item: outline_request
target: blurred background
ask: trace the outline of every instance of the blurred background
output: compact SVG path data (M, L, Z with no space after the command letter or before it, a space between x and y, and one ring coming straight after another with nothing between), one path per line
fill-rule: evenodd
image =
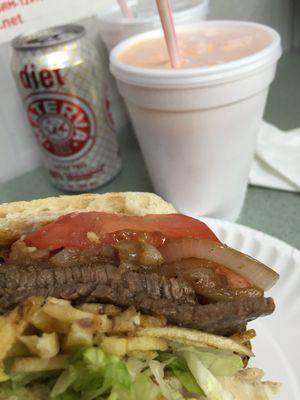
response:
M90 36L96 41L98 27L94 15L103 13L105 9L113 4L116 0L91 0L87 1L77 0L48 0L38 1L33 0L29 2L23 2L23 7L15 8L10 6L11 2L6 1L0 2L0 135L0 183L32 169L40 164L40 157L23 112L21 103L19 98L11 75L10 66L11 50L9 42L17 34L33 29L38 29L53 25L79 21L87 27ZM284 51L288 52L300 45L300 1L293 0L211 0L209 19L236 19L253 21L263 23L272 26L282 35Z

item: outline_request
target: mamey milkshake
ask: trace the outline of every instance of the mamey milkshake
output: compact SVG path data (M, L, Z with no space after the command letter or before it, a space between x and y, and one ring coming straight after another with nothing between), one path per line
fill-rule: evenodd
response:
M248 27L234 29L230 27L219 29L214 28L208 29L204 26L191 34L190 32L182 32L178 37L178 41L182 60L181 69L205 67L222 64L240 59L244 57L250 56L264 49L271 43L272 39L271 35L266 31L262 31L250 26ZM159 69L172 69L165 42L161 36L157 38L149 39L134 44L119 54L119 60L124 63L135 67Z
M124 97L156 191L174 203L181 212L196 215L204 215L233 220L237 219L243 203L247 186L247 181L255 149L257 136L261 123L269 87L275 76L277 62L281 54L280 36L274 30L262 25L242 22L210 21L193 26L178 28L178 34L183 62L181 68L171 70L166 47L164 46L162 31L155 31L137 36L122 43L116 47L111 56L111 70L117 79L120 92Z

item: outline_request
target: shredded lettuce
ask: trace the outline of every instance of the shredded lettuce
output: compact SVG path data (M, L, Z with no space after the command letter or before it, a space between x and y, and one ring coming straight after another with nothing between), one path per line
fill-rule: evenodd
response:
M17 389L25 387L36 383L41 384L45 382L50 382L54 380L55 381L59 375L59 373L54 371L47 371L42 372L30 373L25 373L11 374L10 377L10 382L12 389Z
M2 364L4 363L0 364L0 383L2 383L8 381L9 381L10 378L8 374L6 374L4 365Z
M234 400L234 396L229 392L223 388L221 384L216 378L203 364L198 356L194 353L190 351L183 351L182 355L186 361L189 368L197 382L202 389L204 393L208 400Z
M209 369L215 376L219 377L232 376L244 368L244 366L241 356L237 355L230 351L223 350L205 349L197 349L196 352L193 348L191 351L195 352L205 367Z
M148 400L154 400L158 399L161 393L161 392L158 386L153 382L149 376L143 373L140 373L136 378L135 382L134 383L134 392L136 400L141 400L139 399Z
M56 397L60 395L65 393L68 389L75 381L78 377L78 372L74 366L70 365L68 369L63 372L62 373L59 377L54 386L51 392L51 397L55 398Z
M204 395L203 390L199 386L194 377L188 368L187 364L183 358L178 356L171 353L164 352L160 354L159 359L163 362L167 369L171 369L174 375L179 381L185 389L189 392L193 394Z
M142 371L146 368L147 364L146 361L144 361L131 357L127 360L126 365L128 370L131 377L134 382L136 379Z
M196 348L191 346L173 345L173 353L169 353L165 352L160 354L159 359L162 361L171 363L171 365L174 365L174 361L176 358L178 364L178 355L183 351L190 351L198 357L202 363L211 373L217 377L233 376L244 368L244 364L242 358L238 355L229 350L221 350L205 348ZM181 366L183 365L181 360ZM184 370L187 368L183 368Z
M50 397L55 398L64 394L71 390L76 393L80 394L80 399L85 400L94 400L105 394L105 397L110 399L131 400L131 391L132 381L125 363L117 357L104 353L99 347L91 347L73 357L73 363L70 364L69 368L62 373L53 388Z
M108 400L119 400L119 396L117 392L111 392L110 397L109 395Z
M192 374L188 371L184 371L179 369L173 368L172 370L175 376L180 382L185 389L189 392L193 394L204 395L204 391L200 388Z
M149 365L150 369L158 384L162 394L167 400L184 400L184 398L180 392L172 387L165 378L164 369L164 365L158 361L153 360L148 363L150 364Z
M23 374L10 374L8 369L2 367L3 380L10 378L8 382L1 383L1 367L0 371L0 381L2 389L0 393L0 400L7 399L22 400L39 400L43 397L33 397L23 388L30 387L30 392L33 385L41 385L46 388L52 400L157 400L163 396L166 400L183 400L199 396L212 400L233 400L233 396L224 389L218 377L231 377L243 367L242 358L229 351L222 351L204 348L202 349L174 344L169 352L160 352L158 357L154 360L142 360L132 357L125 359L104 352L100 347L94 346L80 349L69 357L69 367L62 372L58 371ZM6 386L6 392L2 392Z
M69 390L64 393L54 398L54 400L81 400L81 395L71 390Z
M105 354L100 348L96 347L90 347L92 348L87 348L82 354L83 359L89 367L91 369L95 368L98 369L99 367L103 367L110 362L117 362L118 358L114 356L108 355Z
M49 392L47 388L43 386L37 386L29 389L23 388L18 389L4 388L0 388L0 400L41 400L48 399L49 397ZM62 399L65 400L70 400L68 399Z
M32 400L35 398L27 391L29 390L23 389L16 390L10 389L6 389L2 388L4 389L0 389L0 400Z
M113 363L106 366L104 374L104 386L110 386L117 389L130 389L131 385L131 379L125 363L119 361L114 363Z

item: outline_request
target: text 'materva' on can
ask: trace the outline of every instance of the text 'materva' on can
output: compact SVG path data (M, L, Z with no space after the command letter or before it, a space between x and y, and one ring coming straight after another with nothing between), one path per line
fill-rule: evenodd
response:
M11 42L14 49L12 64L12 69L30 124L44 156L44 162L49 174L51 182L60 189L73 192L78 192L91 190L101 186L113 179L120 170L121 164L117 141L103 69L99 55L96 49L88 39L84 28L79 25L65 25L19 36Z

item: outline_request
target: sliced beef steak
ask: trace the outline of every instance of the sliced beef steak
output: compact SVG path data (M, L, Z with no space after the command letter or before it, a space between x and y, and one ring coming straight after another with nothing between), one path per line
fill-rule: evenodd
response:
M68 299L76 303L87 302L111 303L123 307L133 305L139 310L147 313L165 316L169 322L179 325L202 330L208 332L225 335L234 333L244 327L246 323L260 316L272 313L275 307L272 299L258 298L247 298L229 302L220 302L212 304L202 305L198 302L193 289L183 281L173 278L168 278L151 273L145 274L134 272L125 272L121 274L116 266L108 264L100 264L86 267L78 266L56 268L52 266L40 266L20 267L3 265L0 269L0 312L5 313L22 301L33 295L54 297Z
M27 298L33 295L66 299L76 302L90 302L94 301L111 302L117 305L126 306L137 303L141 298L163 299L182 304L195 304L197 300L193 289L184 282L174 278L170 279L156 274L142 274L134 272L126 272L121 274L116 266L109 264L100 264L86 267L77 266L56 268L52 266L32 266L28 267L4 266L0 267L0 314L8 311Z
M245 330L247 323L261 316L265 316L270 314L274 311L275 307L273 299L260 297L261 298L245 298L230 302L220 302L203 305L197 304L175 304L169 301L145 298L141 301L139 308L146 313L155 311L156 313L164 315L168 321L177 325L200 330L207 332L225 336L240 332Z

